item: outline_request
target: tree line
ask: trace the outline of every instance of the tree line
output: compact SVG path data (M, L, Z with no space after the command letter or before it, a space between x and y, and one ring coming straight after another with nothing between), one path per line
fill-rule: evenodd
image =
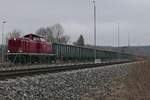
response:
M70 36L69 35L65 35L65 31L62 25L60 24L55 24L55 25L47 27L41 27L35 31L35 34L42 36L43 36L46 41L56 43L68 44L70 39ZM77 40L78 41L73 42L73 45L80 46L84 46L84 38L82 34L81 34ZM10 32L9 31L9 35L12 37L16 37L14 38L19 37L20 37L22 33L22 31L18 30L15 29L14 31Z

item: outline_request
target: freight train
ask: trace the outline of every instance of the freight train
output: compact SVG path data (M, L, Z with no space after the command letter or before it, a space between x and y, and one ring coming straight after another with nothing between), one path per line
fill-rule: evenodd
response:
M12 38L14 37L8 39L8 50L7 57L8 61L12 62L13 63L50 63L58 61L94 61L95 57L94 56L95 49L87 47L76 46L63 44L57 43L52 43L45 41L43 37L33 34L28 34L23 37L16 38ZM120 59L133 59L134 57L133 55L125 54L126 53L121 53L110 51L96 49L96 58L101 60L104 61Z

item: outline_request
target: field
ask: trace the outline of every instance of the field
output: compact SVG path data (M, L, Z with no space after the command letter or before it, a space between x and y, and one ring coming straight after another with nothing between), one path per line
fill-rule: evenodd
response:
M121 78L119 79L120 83L121 84L116 85L113 90L110 96L107 97L103 100L150 100L150 61L146 61L148 62L142 62L132 67L127 77L122 79Z

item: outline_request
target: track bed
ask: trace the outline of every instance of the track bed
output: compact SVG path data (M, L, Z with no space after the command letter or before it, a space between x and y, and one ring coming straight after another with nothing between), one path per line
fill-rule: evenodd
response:
M109 65L121 64L126 63L132 62L130 61L119 61L117 62L107 62L103 63L105 62L101 63L88 63L72 64L68 64L58 65L54 65L42 67L30 68L17 69L9 70L11 69L7 70L0 71L0 78L1 80L13 78L27 76L35 75L40 74L51 73L55 73L65 71L77 70L81 69L90 68L99 67Z

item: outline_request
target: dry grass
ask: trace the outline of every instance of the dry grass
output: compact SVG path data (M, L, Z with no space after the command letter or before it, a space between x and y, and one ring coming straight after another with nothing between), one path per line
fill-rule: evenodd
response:
M148 61L144 62L138 63L133 66L132 67L127 77L124 79L123 80L121 79L122 82L116 87L115 87L113 92L112 90L112 96L109 97L105 100L150 100L150 61Z
M150 61L145 61L147 62L143 62L135 64L132 67L131 65L131 69L127 77L115 77L114 80L114 84L110 94L109 95L105 95L101 94L102 90L101 89L95 90L96 91L92 93L95 95L86 95L80 100L150 100ZM107 91L103 91L104 93Z
M104 100L150 100L150 61L145 61L147 62L143 62L136 64L133 66L132 67L127 77L123 79L122 78L118 78L118 79L120 82L117 81L119 84L114 87L112 91L111 96L109 96L105 99L101 99Z
M140 64L136 64L136 65L132 67L131 72L130 72L128 77L126 81L125 82L125 87L126 91L124 95L126 99L127 100L150 100L150 61L146 61L148 62L141 62Z
M114 79L114 82L118 83L114 85L111 91L110 95L104 96L99 93L100 92L95 92L95 96L84 96L87 97L81 100L150 100L150 61L146 61L148 62L143 62L136 64L133 66L132 67L127 77L125 78L120 78L118 77ZM99 98L94 98L97 97Z

